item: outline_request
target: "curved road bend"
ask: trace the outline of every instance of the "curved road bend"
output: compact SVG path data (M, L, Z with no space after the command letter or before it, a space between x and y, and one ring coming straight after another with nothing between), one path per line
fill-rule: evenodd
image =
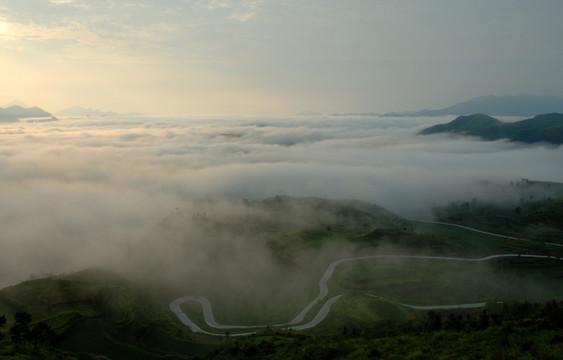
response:
M492 255L480 258L463 258L436 256L396 255L373 255L342 259L334 261L330 264L319 282L319 295L314 299L293 319L288 324L274 325L289 328L296 330L303 330L311 328L319 324L328 314L332 306L342 295L336 296L326 301L314 318L310 322L300 325L295 325L302 322L307 313L320 301L325 298L328 293L327 283L337 266L345 262L384 258L407 259L421 259L474 262L486 261L499 258L515 257L528 258L539 258L546 259L563 260L563 259L553 256L541 255L501 254L497 255ZM202 306L205 321L208 326L213 328L226 330L231 329L255 329L268 327L268 325L245 326L239 325L230 325L220 324L215 321L211 305L208 299L204 297L197 298L193 296L185 296L174 300L170 303L169 307L183 324L189 326L192 331L217 336L225 336L222 334L212 333L202 329L196 324L182 311L180 306L182 303L190 301L199 302ZM240 336L249 335L255 333L256 331L232 334L231 336ZM435 308L459 307L462 305L443 305L434 307ZM412 305L402 304L402 305L413 308L418 308ZM464 306L472 306L477 304L461 304ZM428 307L422 307L422 309L428 309Z
M449 226L457 227L475 232L476 232L492 236L500 237L509 239L518 240L524 240L528 241L528 239L521 238L515 237L499 234L489 232L473 228L457 224L444 222L440 222L423 220L407 219L409 221L425 223L442 225Z
M439 222L422 220L408 219L407 220L415 222L420 222L425 223L434 224L457 227L476 232L492 236L500 237L515 240L532 241L528 239L515 237L504 235L493 233L477 229L453 223ZM563 244L552 243L550 242L544 242L545 245L563 247Z

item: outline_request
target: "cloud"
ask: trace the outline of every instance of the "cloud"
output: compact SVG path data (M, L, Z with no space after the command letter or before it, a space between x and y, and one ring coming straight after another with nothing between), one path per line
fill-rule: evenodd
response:
M254 18L257 13L258 12L247 12L243 13L235 13L230 15L229 18L236 20L240 22L246 22Z
M277 195L312 196L340 199L356 199L374 203L406 216L425 216L431 205L472 198L505 200L512 197L478 185L483 180L505 183L522 178L563 182L559 165L563 147L525 146L503 141L488 142L462 137L415 135L421 128L452 119L394 118L329 117L253 118L238 117L224 118L205 117L186 119L140 118L61 118L58 122L2 124L0 148L0 226L3 230L0 242L0 286L27 278L31 274L78 270L87 266L123 264L125 268L161 269L168 274L185 274L198 271L192 266L180 266L184 255L194 264L202 264L212 258L215 247L205 249L204 233L188 224L182 234L163 231L159 224L178 208L188 216L209 206L200 204L215 202L214 213L224 213L227 218L239 214L240 207L231 204L241 199L260 200ZM283 267L267 269L268 251L243 236L234 243L228 232L216 238L217 246L237 255L236 259L225 258L222 252L214 253L221 259L223 272L234 273L238 261L249 265L241 269L240 277L252 277L254 271L265 274L254 283L268 282L268 276L284 272ZM210 272L209 277L219 281L221 276ZM261 258L255 262L250 261L251 256ZM192 239L188 245L180 239Z
M52 4L69 4L74 3L77 1L75 0L50 0L48 1Z
M259 13L264 2L263 0L243 0L239 1L227 0L212 0L208 1L201 1L197 3L197 6L213 11L214 10L227 10L231 13L227 17L232 20L235 20L242 23L249 21L256 17Z

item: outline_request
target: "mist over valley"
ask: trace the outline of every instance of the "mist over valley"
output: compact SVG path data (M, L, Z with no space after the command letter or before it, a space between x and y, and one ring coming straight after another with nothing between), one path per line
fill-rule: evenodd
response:
M199 212L197 201L216 201L263 200L277 195L359 200L379 205L401 216L429 219L431 205L474 198L492 201L518 201L519 196L505 191L489 191L480 181L504 184L523 178L563 182L563 176L558 165L562 149L540 145L524 146L503 141L486 142L445 136L428 138L415 135L430 122L441 123L443 119L400 118L334 118L312 117L290 118L204 118L182 119L131 117L105 118L61 118L56 122L3 124L0 147L2 208L3 246L14 255L2 262L3 284L7 285L30 275L75 270L85 267L122 261L131 255L123 247L130 247L156 230L160 221L177 208L189 214Z
M425 136L418 133L430 126L450 121L456 117L397 117L304 115L281 117L232 116L171 118L134 115L112 115L108 112L100 116L59 116L51 121L36 121L31 117L1 124L0 161L1 288L0 313L14 314L23 309L35 314L67 319L47 322L59 335L58 346L68 351L85 350L66 328L103 324L109 334L123 325L112 317L133 316L126 328L151 339L153 330L191 329L190 339L173 336L180 349L216 345L204 336L224 337L226 330L236 337L270 328L316 329L321 332L353 324L356 316L363 314L365 325L380 318L401 322L419 319L425 308L479 309L499 298L515 301L541 301L559 297L561 203L563 174L557 165L563 154L560 146L542 143L524 144L503 139L492 141L446 133ZM126 333L109 336L129 343L134 336ZM139 308L138 298L149 296L151 306ZM160 344L147 348L155 357L162 348ZM134 313L154 319L149 325ZM371 310L358 305L368 302Z
M528 1L321 1L221 0L167 1L7 0L0 4L0 226L0 358L60 360L127 359L143 360L360 359L563 359L563 297L563 44L560 0Z

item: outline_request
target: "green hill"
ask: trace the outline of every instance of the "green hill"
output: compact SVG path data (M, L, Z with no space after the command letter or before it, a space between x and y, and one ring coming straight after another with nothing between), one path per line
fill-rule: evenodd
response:
M533 118L511 123L504 123L499 120L483 114L477 114L466 116L461 116L446 124L440 124L424 129L419 133L424 135L447 132L480 137L486 140L490 140L507 139L511 141L526 143L546 142L554 144L563 144L563 114L556 113L537 115Z
M425 259L387 259L352 261L338 265L327 284L329 296L342 295L321 323L305 332L287 331L279 327L248 337L212 337L191 332L169 309L170 301L180 296L197 295L189 285L177 289L166 285L133 281L111 271L95 268L74 273L31 280L0 290L0 359L191 359L196 357L225 359L330 358L457 358L473 344L475 348L493 348L503 341L503 350L530 357L557 358L561 352L560 340L562 299L558 286L562 275L561 260L515 257L484 262L456 262ZM375 205L359 202L281 196L256 202L242 202L235 206L236 212L202 211L190 216L176 210L160 224L170 231L204 231L207 246L224 232L230 242L245 237L263 244L273 257L260 260L275 263L288 258L295 261L282 261L284 269L298 272L301 292L276 293L278 308L265 315L277 324L285 322L316 296L320 279L332 261L356 254L423 254L463 257L475 257L505 253L527 253L563 255L563 248L545 245L541 242L499 237L456 227L407 221ZM218 322L240 324L264 320L258 315L263 309L246 305L255 294L242 292L240 283L230 293L224 284L206 280L209 286L200 296L209 296ZM510 219L516 224L560 224L561 198L523 203ZM497 219L496 215L482 215L477 202L454 215L479 224L482 218ZM486 308L427 311L424 306L468 303L487 302ZM197 324L205 328L201 307L190 304L181 309ZM324 247L338 241L346 245L347 253L322 254ZM550 305L539 304L509 305L514 301L547 301L556 300ZM212 270L222 260L217 256L209 265ZM485 352L470 350L476 359ZM205 277L204 267L196 276ZM300 294L305 300L294 303ZM270 285L280 289L280 281ZM532 342L542 348L525 345ZM248 291L265 289L249 287Z
M99 269L89 269L74 274L27 281L0 291L0 315L5 314L7 321L7 327L14 327L14 314L25 313L31 315L32 323L28 326L33 330L41 321L52 331L48 345L36 347L31 339L16 343L7 332L4 341L0 341L0 358L13 354L20 354L23 358L58 358L95 359L106 357L112 359L185 359L211 351L215 347L191 341L185 334L185 329L168 309L168 297L164 291L154 287L147 287L125 279L112 272Z

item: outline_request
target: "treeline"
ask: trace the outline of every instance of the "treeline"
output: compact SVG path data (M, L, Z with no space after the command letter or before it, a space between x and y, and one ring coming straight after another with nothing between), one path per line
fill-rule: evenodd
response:
M382 359L516 359L523 358L546 359L563 359L563 302L551 301L543 304L529 303L510 303L494 304L494 311L490 309L471 315L439 311L430 311L420 320L412 320L402 324L378 323L366 326L344 326L336 333L323 335L288 332L267 332L242 339L230 339L230 345L209 355L209 359Z
M521 200L517 206L511 207L479 202L475 199L471 201L459 202L453 202L444 207L437 207L433 208L433 213L436 219L440 221L469 224L477 223L494 224L498 227L515 226L524 226L534 224L541 224L563 229L563 197L547 198L539 200L530 199L526 201Z
M13 325L6 329L7 319L5 315L0 315L0 356L14 356L17 354L27 354L33 357L40 358L47 358L52 349L51 345L55 337L54 331L44 322L39 322L32 325L32 316L28 313L24 311L14 313Z

